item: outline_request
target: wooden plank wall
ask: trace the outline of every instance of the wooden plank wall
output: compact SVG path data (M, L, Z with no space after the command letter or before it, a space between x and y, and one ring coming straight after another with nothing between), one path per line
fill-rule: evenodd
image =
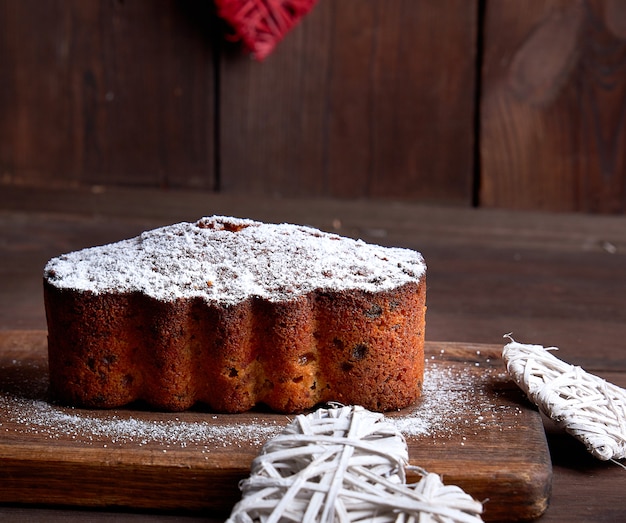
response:
M211 17L205 3L141 0L1 0L0 9L0 172L3 179L19 183L63 185L119 184L145 186L185 186L212 189L214 185L214 108L215 84L210 30Z
M215 17L211 0L0 0L0 183L42 186L115 185L193 189L242 195L397 200L495 207L615 213L626 213L626 3L617 0L322 0L263 63L257 63L224 38L225 26Z
M500 207L614 213L626 213L626 3L622 0L534 0L522 2L515 0L498 0L487 2L484 24L484 62L481 103L481 205Z
M222 60L221 124L223 189L230 191L274 192L278 194L325 196L347 198L402 198L470 204L472 196L473 119L475 72L476 2L464 0L429 1L401 0L321 0L297 31L290 35L268 61L260 64L233 60Z

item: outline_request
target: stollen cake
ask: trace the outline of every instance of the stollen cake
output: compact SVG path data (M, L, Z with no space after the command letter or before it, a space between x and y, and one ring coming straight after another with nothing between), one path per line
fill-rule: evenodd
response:
M160 410L181 411L201 402L216 412L243 412L260 403L278 412L298 412L327 401L357 404L371 410L384 411L406 407L420 396L424 363L426 267L421 253L406 249L382 247L306 227L287 224L268 224L246 219L212 216L193 223L184 222L146 232L135 238L66 254L49 260L44 271L44 296L47 320L51 396L54 401L73 406L113 408L140 401Z

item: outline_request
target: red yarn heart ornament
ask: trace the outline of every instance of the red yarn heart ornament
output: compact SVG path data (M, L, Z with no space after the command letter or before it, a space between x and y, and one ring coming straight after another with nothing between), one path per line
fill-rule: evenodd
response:
M313 8L317 0L215 0L218 15L228 23L234 31L236 39L240 40L256 59L260 61L267 57L290 30Z

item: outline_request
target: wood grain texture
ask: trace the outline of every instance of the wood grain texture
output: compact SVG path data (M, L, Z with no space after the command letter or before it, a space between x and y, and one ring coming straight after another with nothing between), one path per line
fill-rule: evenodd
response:
M612 213L626 212L626 39L624 32L626 13L621 2L601 0L568 1L558 0L536 0L524 2L505 1L487 2L484 26L484 63L482 80L480 124L481 205L495 207Z
M0 501L87 506L113 506L162 509L211 510L213 514L227 513L239 497L237 482L248 475L251 461L257 454L262 443L256 434L244 435L235 441L228 438L170 443L143 440L140 434L123 439L122 435L80 434L80 423L75 430L60 427L32 415L28 426L15 419L16 410L29 414L32 402L45 401L46 344L44 331L0 331L0 422L3 430L0 434ZM411 463L441 474L445 482L457 484L481 501L489 497L485 514L486 521L520 520L539 516L546 509L550 491L552 470L541 418L509 380L499 359L500 347L481 345L444 343L429 343L427 347L427 374L442 368L451 378L451 385L459 379L466 394L466 410L454 412L443 421L455 427L440 437L431 434L407 436ZM214 415L200 410L171 414L134 410L88 411L55 407L55 412L66 412L64 419L96 419L102 424L129 417L149 423L163 422L196 423L219 427L235 424L246 426L253 421L283 426L289 421L287 417L260 411L235 415ZM392 417L403 416L401 412L388 414Z
M109 184L214 188L214 82L211 46L206 26L196 26L202 16L208 17L202 24L210 24L210 10L198 3L163 0L157 2L92 0L67 2L52 0L15 2L2 0L0 4L0 72L0 177L18 183L62 185Z
M415 2L411 0L347 0L340 2L320 2L265 63L260 64L227 56L222 62L220 95L221 185L224 192L270 195L413 199L470 205L472 196L473 120L477 10L476 1Z
M224 40L224 27L216 20L211 3L194 0L42 0L0 1L0 181L38 186L135 186L197 189L247 195L400 200L505 208L624 214L626 207L626 12L622 0L441 1L387 0L347 0L319 3L261 65Z
M36 185L125 185L196 188L246 194L417 199L471 205L473 177L473 114L475 70L476 0L432 2L360 0L321 3L295 28L264 63L254 62L237 47L224 42L223 26L216 19L209 2L122 0L14 2L2 0L0 4L0 66L3 78L0 94L0 174L5 182Z

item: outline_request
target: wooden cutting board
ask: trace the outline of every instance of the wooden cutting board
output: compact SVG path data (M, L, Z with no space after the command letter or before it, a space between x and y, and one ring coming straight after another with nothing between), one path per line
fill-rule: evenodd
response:
M42 331L0 331L0 502L144 508L166 510L196 510L216 516L227 514L239 497L238 482L249 474L249 465L267 439L277 434L291 417L260 411L235 415L214 414L200 409L182 413L154 413L140 408L99 411L55 407L47 402L46 334ZM541 416L509 380L500 358L501 347L458 343L430 342L426 344L426 368L423 399L409 409L389 415L407 437L411 463L441 475L445 483L458 485L485 504L484 520L516 520L536 518L547 508L552 472Z

